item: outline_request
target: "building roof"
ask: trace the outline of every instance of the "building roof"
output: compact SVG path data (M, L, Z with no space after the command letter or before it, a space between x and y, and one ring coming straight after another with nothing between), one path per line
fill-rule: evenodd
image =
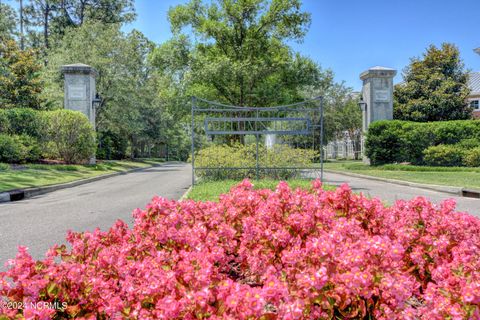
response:
M473 72L469 74L468 85L471 91L471 94L480 94L480 72Z
M372 67L368 70L374 70L389 71L396 71L396 70L391 68L380 66L375 66L373 67Z

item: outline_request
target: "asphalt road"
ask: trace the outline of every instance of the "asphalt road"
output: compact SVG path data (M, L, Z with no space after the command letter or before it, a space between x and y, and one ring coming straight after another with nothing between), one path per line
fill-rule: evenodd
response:
M372 197L377 197L390 204L393 204L396 200L403 199L408 200L416 197L417 196L423 196L429 199L433 202L437 204L446 199L451 198L455 199L457 203L457 211L467 212L480 217L480 199L476 199L457 196L440 192L432 191L424 189L377 181L333 173L324 172L324 180L326 184L337 185L348 183L354 192L361 192L367 196Z
M27 246L33 257L37 259L43 258L48 248L57 243L64 243L67 230L81 231L92 230L98 227L102 230L108 230L118 218L130 224L132 220L132 211L137 208L142 208L156 195L174 199L179 199L191 184L191 165L182 163L167 163L161 166L130 173L67 189L60 190L21 201L0 204L0 270L4 270L4 262L16 255L18 245Z

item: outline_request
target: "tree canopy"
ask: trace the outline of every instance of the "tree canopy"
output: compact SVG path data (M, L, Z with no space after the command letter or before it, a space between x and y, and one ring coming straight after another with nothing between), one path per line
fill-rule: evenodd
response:
M404 82L395 86L394 95L394 119L420 121L424 122L431 121L452 120L469 119L472 115L472 111L468 104L466 99L469 93L469 89L467 85L468 75L461 60L458 48L452 44L444 43L439 49L432 44L421 58L413 58L409 66L405 69L403 74Z
M174 38L157 49L153 60L158 68L169 73L177 82L188 81L188 93L218 100L240 106L265 106L284 103L300 98L300 90L303 86L316 84L321 78L318 66L310 59L294 53L288 45L287 41L301 41L308 29L310 22L310 14L302 11L300 0L244 0L240 1L218 0L206 3L199 0L191 0L187 4L174 7L168 12ZM173 63L167 67L161 66L166 60ZM189 31L194 35L192 40Z
M0 108L5 108L24 107L36 109L43 108L40 97L43 87L43 83L40 77L41 66L37 60L34 50L21 50L13 39L7 39L0 42Z
M17 34L17 15L13 8L7 4L0 2L0 41L7 38L11 38Z

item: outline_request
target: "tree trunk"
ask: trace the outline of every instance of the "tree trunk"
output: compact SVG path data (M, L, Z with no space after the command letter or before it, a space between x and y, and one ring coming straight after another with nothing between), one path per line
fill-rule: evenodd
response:
M19 7L20 13L20 44L21 50L24 50L24 31L23 6L23 0L19 0L20 8Z
M49 3L48 0L45 2L44 19L44 40L45 46L48 50L49 48L49 17L51 8Z

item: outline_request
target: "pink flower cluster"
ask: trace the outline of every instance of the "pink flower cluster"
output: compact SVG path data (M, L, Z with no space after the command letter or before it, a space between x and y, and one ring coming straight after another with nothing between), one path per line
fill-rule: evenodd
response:
M72 247L54 246L43 261L34 261L22 247L9 269L0 275L0 295L9 301L67 303L66 309L24 310L0 309L0 317L14 318L20 314L29 319L71 318L86 319L396 319L480 319L480 220L467 214L454 212L454 202L446 201L438 207L423 198L397 202L393 207L385 207L380 201L355 194L345 185L332 192L323 190L316 180L310 190L291 190L286 183L280 183L275 191L253 189L250 181L243 181L217 202L173 201L157 197L143 210L135 211L133 229L120 220L107 232L70 233L67 238Z

